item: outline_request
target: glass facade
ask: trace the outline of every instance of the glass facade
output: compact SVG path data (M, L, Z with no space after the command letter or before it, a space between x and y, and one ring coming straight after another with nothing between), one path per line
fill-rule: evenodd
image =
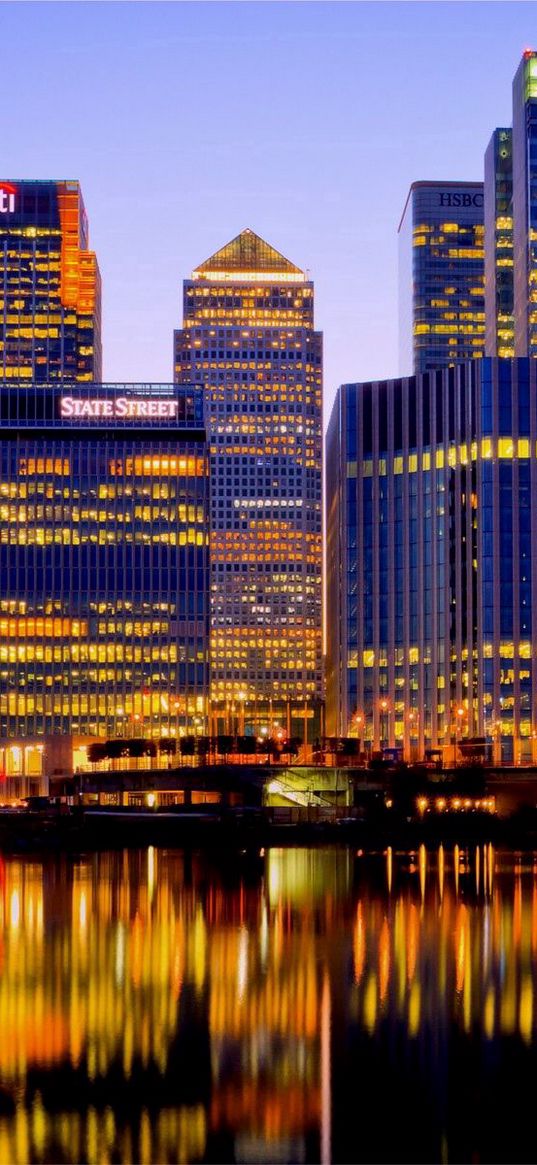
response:
M404 375L431 370L483 355L485 335L483 183L416 182L411 187L399 227L399 262L400 372Z
M100 381L102 376L101 343L101 289L99 269L95 253L89 250L88 223L79 183L75 181L0 181L0 382L46 384L56 381Z
M513 82L513 195L515 351L518 356L537 356L537 53L528 50L524 54Z
M340 388L327 435L327 549L327 727L333 733L358 735L369 748L399 747L409 756L429 748L452 746L465 737L486 736L497 761L516 762L535 759L537 736L537 661L531 618L537 599L537 362L527 360L486 359L410 378Z
M486 326L485 351L488 356L512 357L514 353L513 225L512 195L513 185L512 154L512 131L508 128L499 128L494 131L485 155L485 304Z
M322 698L322 654L321 631L322 336L313 329L313 286L303 271L247 229L195 270L184 286L184 325L175 335L175 379L204 387L211 462L211 590L212 598L211 687L215 715L234 699L250 706L246 720L255 721L257 702L269 704L275 713L286 707L288 716Z
M37 738L50 734L82 738L175 736L200 729L205 725L208 654L208 471L201 392L193 388L168 385L78 385L68 388L30 384L0 390L0 739Z

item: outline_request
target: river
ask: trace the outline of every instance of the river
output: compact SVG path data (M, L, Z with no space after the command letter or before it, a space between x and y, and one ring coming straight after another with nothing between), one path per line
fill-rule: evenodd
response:
M452 1162L533 1162L537 1160L536 1089L537 855L499 852L488 845L466 849L451 845L426 851L369 853L347 848L274 848L259 856L149 849L42 858L5 856L0 859L0 1164L47 1162L131 1163Z

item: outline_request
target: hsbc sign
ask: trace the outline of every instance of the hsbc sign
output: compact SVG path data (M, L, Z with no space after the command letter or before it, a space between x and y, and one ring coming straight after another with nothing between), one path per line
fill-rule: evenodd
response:
M16 198L16 187L7 182L0 182L0 214L6 214L15 212Z
M479 208L483 207L484 198L482 193L457 192L453 193L449 192L444 192L439 195L439 205L445 207L475 207Z

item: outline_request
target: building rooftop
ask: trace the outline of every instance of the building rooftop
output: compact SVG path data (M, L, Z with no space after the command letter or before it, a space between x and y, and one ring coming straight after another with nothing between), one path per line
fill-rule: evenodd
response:
M399 224L398 229L399 234L401 229L412 194L415 190L422 189L445 189L447 190L484 188L484 184L482 179L473 181L464 180L460 181L420 180L415 181L411 183Z
M249 228L245 228L241 233L211 256L193 271L193 279L220 280L245 280L273 278L303 282L306 276L304 272Z

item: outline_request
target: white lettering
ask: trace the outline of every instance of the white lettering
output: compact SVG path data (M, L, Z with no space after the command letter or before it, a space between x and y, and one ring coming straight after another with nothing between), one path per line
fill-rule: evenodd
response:
M4 187L0 185L0 213L4 214L7 213L13 213L15 209L15 193L9 188Z
M177 419L178 407L178 402L173 400L137 399L119 397L115 400L102 400L94 398L86 400L79 400L72 397L61 397L60 402L60 414L62 418L81 417L122 419L126 418L143 419L148 417L173 420Z

